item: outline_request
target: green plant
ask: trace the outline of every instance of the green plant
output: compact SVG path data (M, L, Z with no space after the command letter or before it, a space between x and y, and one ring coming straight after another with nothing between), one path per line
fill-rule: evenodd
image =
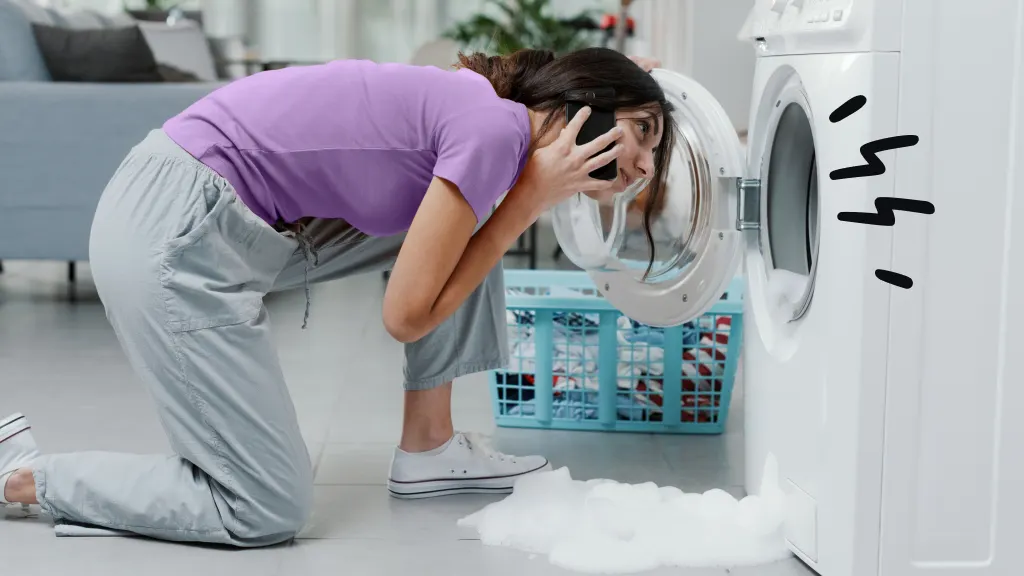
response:
M504 15L501 21L481 12L456 25L443 36L459 43L465 48L492 54L508 54L524 48L543 49L551 50L558 55L594 45L593 30L596 26L593 19L594 11L585 11L570 19L559 19L552 14L549 0L488 0L488 4L496 6Z

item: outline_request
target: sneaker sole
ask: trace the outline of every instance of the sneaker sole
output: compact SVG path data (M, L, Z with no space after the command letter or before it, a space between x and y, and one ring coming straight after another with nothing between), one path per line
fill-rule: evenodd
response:
M21 414L15 414L0 422L0 443L1 443L21 433L31 429L26 418Z
M396 482L389 479L388 488L392 497L403 499L420 499L462 494L512 494L515 481L521 477L536 473L548 471L552 469L550 462L546 462L543 466L515 475L498 477L457 480L438 480L415 482Z

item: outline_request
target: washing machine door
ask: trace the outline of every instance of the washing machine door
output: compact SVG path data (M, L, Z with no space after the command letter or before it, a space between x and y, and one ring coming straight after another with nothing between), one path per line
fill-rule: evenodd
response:
M605 298L628 317L648 325L666 327L685 323L706 313L723 294L742 261L743 238L737 224L744 153L733 125L718 101L696 81L673 71L658 69L652 72L674 107L675 141L667 174L657 175L665 183L658 198L651 198L648 189L626 191L605 204L580 193L555 208L552 213L554 232L565 255L575 264L588 272Z

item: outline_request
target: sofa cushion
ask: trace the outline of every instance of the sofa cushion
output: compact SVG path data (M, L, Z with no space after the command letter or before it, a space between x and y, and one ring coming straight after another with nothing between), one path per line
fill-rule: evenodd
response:
M163 82L170 83L193 83L204 82L193 73L180 69L171 65L165 64L158 62L157 64L158 72Z
M138 26L115 28L74 29L38 24L32 24L37 44L53 80L76 82L162 82L163 78L147 42Z
M50 77L45 63L37 47L31 26L35 23L44 24L56 24L54 11L42 7L28 0L0 0L0 81L49 81Z
M106 15L93 10L62 10L43 7L32 0L0 0L0 81L47 81L52 80L36 43L31 24L43 24L75 29L92 29L131 26L136 22L128 14L122 13Z
M136 20L126 13L122 12L118 12L113 14L100 14L100 18L104 21L105 27L124 27L136 24Z
M157 62L191 73L203 81L216 81L218 77L214 56L206 36L198 24L189 20L184 20L171 25L165 23L141 21L137 23L148 43Z
M53 10L53 20L52 24L61 27L75 29L99 29L109 27L107 20L97 12L86 9L80 10Z

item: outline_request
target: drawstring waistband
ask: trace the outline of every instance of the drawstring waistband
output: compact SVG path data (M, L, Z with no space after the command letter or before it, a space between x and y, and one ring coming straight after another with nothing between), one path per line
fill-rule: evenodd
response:
M302 329L306 329L310 313L311 303L311 291L309 281L310 259L312 258L314 267L318 266L318 253L316 248L312 241L308 236L301 232L297 232L296 237L303 249L305 260L304 274L305 308Z
M310 314L311 304L311 291L309 281L310 260L314 268L319 265L319 257L317 249L312 239L304 233L302 224L297 223L293 225L289 225L282 222L279 222L276 228L281 232L290 232L299 243L303 251L305 263L304 270L304 278L305 308L302 327L303 331L307 327Z
M306 328L310 314L311 301L310 268L319 266L319 250L327 250L327 257L333 257L346 249L354 248L369 237L342 219L325 219L313 217L305 217L290 223L279 220L274 227L278 232L296 240L302 248L304 260L304 286L306 298L306 306L302 328Z

